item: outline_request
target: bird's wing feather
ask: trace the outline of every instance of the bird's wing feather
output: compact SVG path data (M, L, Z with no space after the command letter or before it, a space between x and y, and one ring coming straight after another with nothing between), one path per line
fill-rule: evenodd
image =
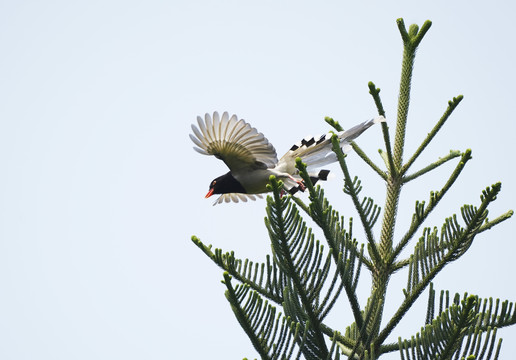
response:
M213 204L214 205L220 204L224 202L228 203L232 201L233 202L238 203L239 201L246 202L249 200L255 201L257 197L258 198L262 198L263 197L259 194L253 194L233 193L225 193L227 194L223 194L217 198Z
M246 169L261 168L269 168L275 166L277 162L277 156L274 148L265 137L249 124L242 119L238 120L236 115L230 116L226 111L220 118L218 113L214 111L213 118L209 114L205 114L204 121L201 117L197 116L198 128L192 124L192 129L194 134L189 136L196 146L194 149L201 154L212 155L224 161L229 168L233 172Z

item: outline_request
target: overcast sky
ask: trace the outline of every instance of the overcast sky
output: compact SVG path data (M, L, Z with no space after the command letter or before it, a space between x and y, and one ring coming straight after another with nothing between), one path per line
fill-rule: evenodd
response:
M407 25L431 19L434 23L417 52L405 159L409 157L446 108L448 100L462 93L465 98L444 128L414 166L414 171L452 150L473 149L473 157L453 189L426 225L438 226L465 203L479 204L481 189L502 180L502 192L491 210L490 219L516 206L516 179L513 154L516 129L514 118L515 55L514 2L435 1L430 5L412 1L323 2L289 1L193 1L5 1L0 4L0 335L0 359L238 359L258 356L225 301L222 273L190 240L191 234L226 251L235 250L237 256L261 262L271 249L263 222L265 201L214 206L204 196L211 180L227 171L223 162L194 152L188 135L197 115L215 111L228 111L246 119L269 138L280 156L302 137L329 131L323 117L332 116L346 128L377 115L366 85L371 80L379 87L392 135L394 130L402 48L395 19L403 17ZM515 301L514 264L516 222L512 219L478 236L470 251L435 278L435 288ZM412 213L415 200L427 200L430 190L440 190L457 161L403 188L396 234L403 234ZM353 154L349 156L350 171L362 178L364 194L383 204L386 190L378 177ZM357 215L341 190L341 176L334 165L335 178L324 184L328 197L345 218ZM424 323L426 293L406 321L402 322L389 341L415 334ZM373 127L360 137L358 144L381 166L377 150L383 147L380 127ZM400 272L390 283L386 315L392 314L401 300L407 274ZM342 332L352 319L344 297L330 323ZM503 359L516 355L516 327L498 331L504 339ZM369 278L364 274L361 303L365 303ZM363 241L358 222L354 234Z

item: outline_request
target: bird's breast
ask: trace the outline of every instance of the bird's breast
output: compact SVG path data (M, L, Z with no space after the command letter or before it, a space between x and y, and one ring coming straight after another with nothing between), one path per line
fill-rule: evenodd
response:
M236 173L238 174L233 173L234 178L242 185L248 194L256 194L268 192L267 187L268 182L269 184L269 178L272 174L279 178L284 178L283 174L277 172L272 169L257 169L250 171Z

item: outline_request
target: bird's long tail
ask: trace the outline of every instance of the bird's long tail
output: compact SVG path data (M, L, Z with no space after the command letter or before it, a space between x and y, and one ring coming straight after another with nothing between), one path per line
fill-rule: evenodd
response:
M301 158L309 170L323 166L337 161L337 157L332 150L332 145L331 141L332 133L328 133L319 137L313 137L304 139L299 143L295 144L291 148L279 161L278 166L282 168L293 175L295 160L297 157ZM339 139L340 145L344 153L350 152L351 148L350 143L370 127L374 124L387 121L382 115L373 119L366 121L347 130L336 133Z

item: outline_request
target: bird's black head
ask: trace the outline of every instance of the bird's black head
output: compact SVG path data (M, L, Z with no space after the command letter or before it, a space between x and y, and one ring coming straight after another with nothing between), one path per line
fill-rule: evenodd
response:
M240 183L232 176L231 172L230 172L218 177L211 182L210 186L209 191L205 197L206 199L214 194L239 193L246 193L246 191Z

